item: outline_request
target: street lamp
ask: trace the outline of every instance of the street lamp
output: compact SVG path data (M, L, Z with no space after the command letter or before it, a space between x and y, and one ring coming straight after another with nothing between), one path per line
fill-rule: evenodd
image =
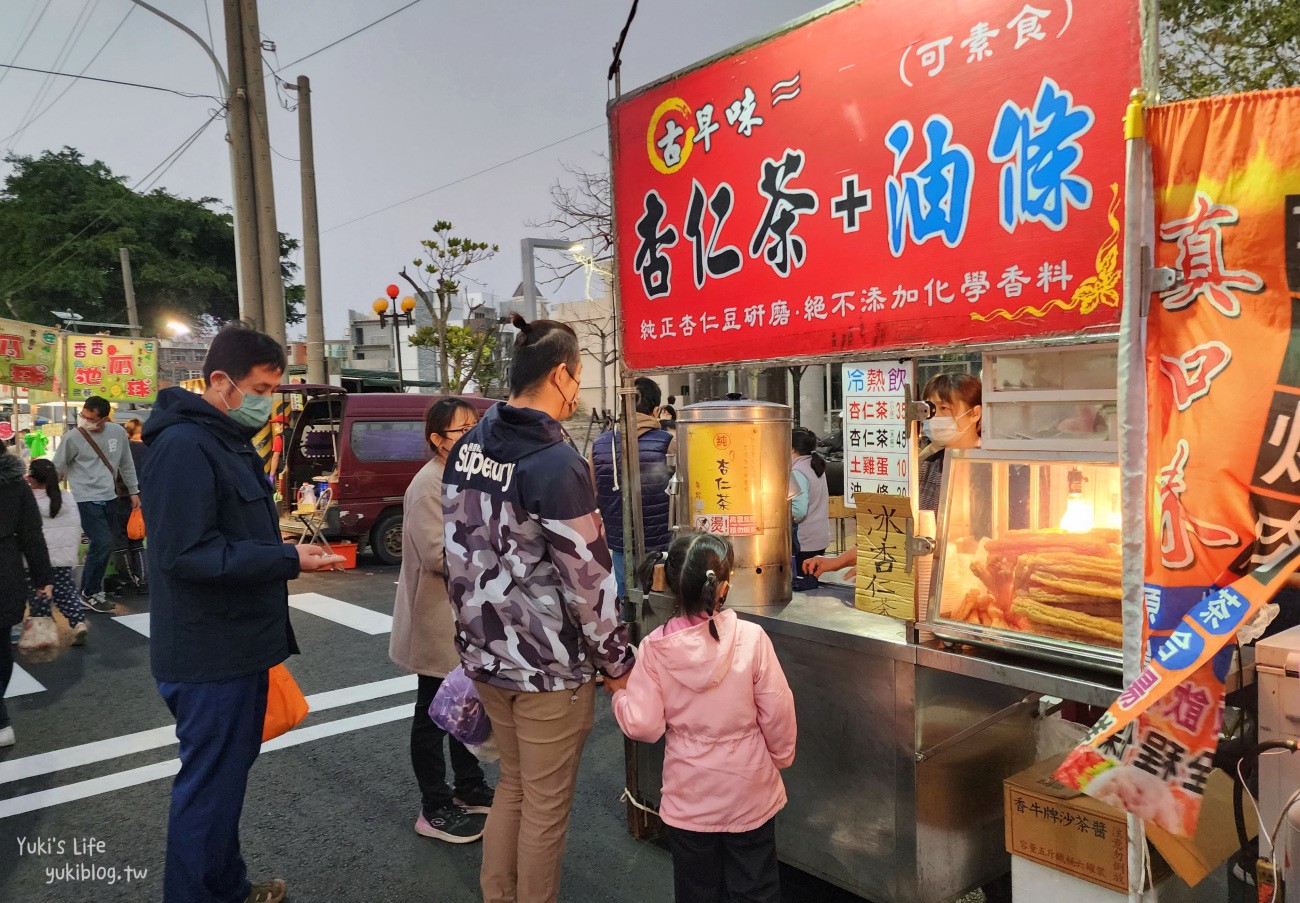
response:
M188 326L177 321L169 321L164 327L173 333L173 337L177 338L189 334L191 330Z
M404 386L401 355L400 325L404 323L408 327L413 325L413 312L416 306L415 298L408 296L402 299L399 306L397 299L400 289L396 284L389 284L386 290L388 300L381 298L374 302L373 309L381 321L381 328L386 328L391 320L393 332L397 370L398 392L404 392Z
M565 250L575 253L583 249L583 243L565 239L525 238L521 240L521 247L523 270L523 284L524 298L529 314L530 321L538 317L534 251L538 248Z

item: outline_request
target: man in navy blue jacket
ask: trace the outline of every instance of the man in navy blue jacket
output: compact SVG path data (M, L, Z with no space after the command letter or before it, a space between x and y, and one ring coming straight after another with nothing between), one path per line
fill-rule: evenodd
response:
M151 661L159 691L176 719L182 765L172 788L164 883L164 903L278 903L286 898L285 883L279 879L251 885L239 848L238 827L249 771L260 750L270 668L298 652L288 617L287 580L336 562L316 546L283 543L275 506L261 460L250 441L269 418L272 394L287 366L284 351L271 337L236 325L222 330L214 339L203 367L207 388L201 397L178 387L163 390L145 428L149 490L144 499L151 592Z

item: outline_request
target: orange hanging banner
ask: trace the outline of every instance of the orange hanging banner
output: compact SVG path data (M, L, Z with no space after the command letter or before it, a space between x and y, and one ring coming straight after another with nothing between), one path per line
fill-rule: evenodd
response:
M1300 118L1300 90L1289 89L1179 103L1149 110L1146 125L1152 153L1156 212L1156 265L1171 267L1182 277L1179 285L1152 297L1147 325L1146 373L1148 406L1144 669L1057 772L1058 779L1183 837L1194 832L1221 725L1226 675L1237 630L1251 621L1300 564L1300 137L1292 127Z

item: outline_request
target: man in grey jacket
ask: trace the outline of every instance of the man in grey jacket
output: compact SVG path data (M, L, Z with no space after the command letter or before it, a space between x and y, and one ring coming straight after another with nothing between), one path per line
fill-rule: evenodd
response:
M103 583L107 563L131 509L140 507L138 480L125 429L109 419L111 410L108 400L93 395L86 400L78 418L78 427L66 433L54 456L54 463L60 475L68 481L80 513L82 528L89 541L89 549L84 563L81 590L82 602L97 612L106 613L113 611L114 604L106 600ZM126 499L118 497L115 484L119 474L129 494L129 508Z

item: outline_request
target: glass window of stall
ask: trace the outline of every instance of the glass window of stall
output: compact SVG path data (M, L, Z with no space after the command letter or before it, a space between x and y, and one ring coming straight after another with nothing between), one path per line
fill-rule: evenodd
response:
M1115 430L1116 348L1110 344L985 356L985 427L983 449L951 453L945 469L939 516L940 534L933 587L940 601L928 609L935 635L951 640L1007 648L1038 657L1114 670L1121 666L1122 629L1120 575L1120 481Z

